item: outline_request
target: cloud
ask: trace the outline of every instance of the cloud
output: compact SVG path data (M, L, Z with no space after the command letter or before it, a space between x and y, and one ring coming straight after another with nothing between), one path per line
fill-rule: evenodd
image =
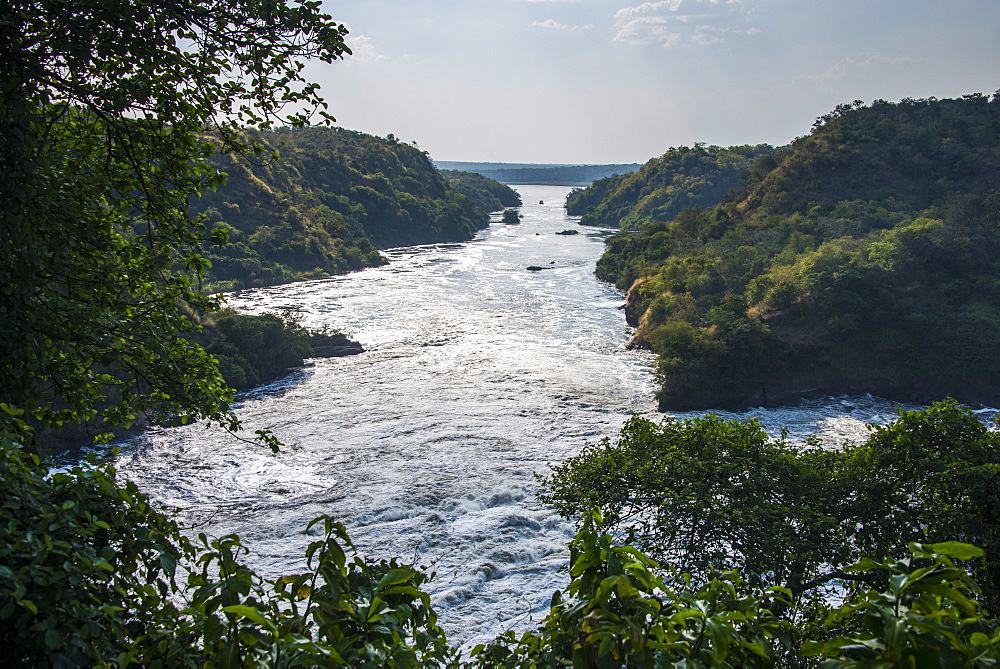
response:
M616 22L618 31L613 40L633 45L647 44L657 42L668 48L674 47L680 43L682 37L681 33L671 30L667 17L657 17L642 17Z
M749 26L749 13L742 5L742 0L657 0L621 8L613 15L616 31L614 41L632 45L658 44L666 48L678 47L686 44L707 45L720 43L730 34L757 34L759 30Z
M534 21L530 24L537 27L547 28L560 29L568 29L568 26L550 18L542 22ZM537 0L528 0L531 1L539 1Z
M640 5L632 7L626 7L617 11L615 15L616 19L623 17L652 14L666 11L677 12L684 0L660 0L655 2L645 2Z
M561 30L570 30L587 29L592 27L592 25L578 26L572 26L564 24L554 19L550 18L544 21L534 21L530 24L536 27ZM542 1L540 0L528 0L531 1Z
M351 49L352 55L345 59L345 63L372 63L386 60L387 57L377 52L373 40L367 36L350 34L346 39L347 46Z
M701 25L696 27L695 34L690 38L693 43L706 45L720 43L724 41L724 36L732 30L726 27L718 27L706 25Z

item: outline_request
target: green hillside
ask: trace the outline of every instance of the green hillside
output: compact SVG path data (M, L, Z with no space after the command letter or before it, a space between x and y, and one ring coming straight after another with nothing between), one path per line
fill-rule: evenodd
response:
M658 352L662 409L766 404L810 392L871 392L894 398L925 400L950 394L968 402L1000 400L1000 363L994 353L1000 343L1000 98L972 95L954 100L911 100L844 105L818 120L811 134L762 159L745 175L741 193L710 209L687 208L669 220L629 209L622 220L641 224L642 231L615 235L597 266L598 275L628 290L627 316L636 329L633 344ZM612 209L614 191L593 209ZM685 180L682 168L673 180Z
M206 256L213 263L207 278L222 288L267 285L313 276L341 273L385 262L376 249L407 245L468 240L489 223L486 212L451 186L420 149L410 145L339 128L282 129L259 135L266 150L278 154L257 159L222 155L213 158L214 164L227 175L227 184L195 201L194 212L205 214L214 226L230 229L230 244L210 249Z
M671 220L684 209L691 206L709 207L720 203L726 194L740 185L741 174L747 170L762 156L775 154L776 150L768 145L729 147L696 145L692 147L672 148L661 157L652 159L637 171L598 180L586 189L575 189L567 198L566 207L568 214L582 216L580 224L638 230L646 222Z
M506 185L477 173L457 170L440 170L454 190L469 198L478 206L488 212L500 211L506 207L517 207L522 205L521 198L515 190Z

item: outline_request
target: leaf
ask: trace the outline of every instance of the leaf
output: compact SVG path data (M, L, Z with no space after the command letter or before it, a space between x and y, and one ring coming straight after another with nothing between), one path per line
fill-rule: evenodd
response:
M864 557L857 563L844 568L843 571L850 573L869 571L880 567L881 565L868 557Z
M730 639L730 628L715 618L710 618L706 620L706 625L712 642L714 658L716 663L721 663L728 655Z
M63 646L63 642L62 636L56 629L48 629L45 633L44 638L46 647L52 650L56 650Z
M985 552L980 548L971 544L955 541L949 541L933 544L924 544L923 547L931 552L946 556L954 559L967 560L984 556Z
M395 568L389 570L380 580L376 590L380 590L389 585L401 583L407 580L412 576L413 572L411 569L405 568Z
M235 615L239 617L246 618L269 630L275 629L272 623L264 618L258 609L250 606L242 605L232 605L221 608L224 613Z
M159 561L161 566L166 573L172 577L175 575L177 563L177 556L168 552L164 552L159 554Z

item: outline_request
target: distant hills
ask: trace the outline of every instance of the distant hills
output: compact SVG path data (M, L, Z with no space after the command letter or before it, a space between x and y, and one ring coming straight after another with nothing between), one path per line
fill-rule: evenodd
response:
M616 175L626 174L639 168L640 164L589 165L567 164L496 163L483 162L435 161L435 165L441 170L457 170L476 173L505 184L520 185L534 184L551 185L587 186L597 180Z
M665 410L766 405L812 392L869 392L894 399L926 401L950 395L970 404L1000 402L1000 209L1000 97L975 94L956 99L843 104L817 121L811 133L786 147L676 148L629 177L600 182L574 196L581 213L600 223L622 226L597 264L597 275L628 291L626 314L635 331L633 345L650 348L659 355L660 407ZM726 193L716 186L736 184ZM735 180L732 165L743 173Z

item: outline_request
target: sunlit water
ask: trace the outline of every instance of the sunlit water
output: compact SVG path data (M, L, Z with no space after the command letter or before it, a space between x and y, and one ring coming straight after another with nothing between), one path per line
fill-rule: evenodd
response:
M359 356L318 360L261 390L244 396L236 408L248 431L270 428L288 445L278 456L201 425L155 431L126 445L118 469L161 503L181 508L184 520L215 536L236 532L252 550L247 561L268 578L305 569L301 556L311 537L301 534L310 519L328 513L345 522L361 552L370 557L399 556L437 572L429 588L451 640L471 645L510 628L525 629L541 620L553 590L565 586L566 545L575 528L537 500L537 474L603 437L613 436L629 414L654 412L654 381L649 354L625 349L628 337L618 290L593 278L594 263L603 249L604 232L580 227L562 211L567 187L518 186L525 203L521 225L493 224L473 242L388 250L389 265L336 278L244 292L232 297L231 305L250 312L294 310L309 328L329 327L349 332L368 349ZM813 399L790 408L723 415L756 417L775 433L786 425L794 438L823 433L831 442L865 438L865 423L891 420L893 404L871 397ZM580 235L556 235L565 229L580 229Z

